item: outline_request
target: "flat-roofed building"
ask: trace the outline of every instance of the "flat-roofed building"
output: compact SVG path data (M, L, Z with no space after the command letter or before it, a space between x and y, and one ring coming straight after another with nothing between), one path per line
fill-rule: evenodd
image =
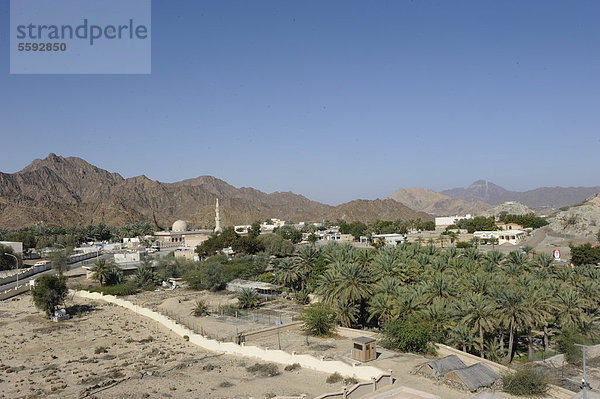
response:
M524 241L527 235L525 231L519 230L499 230L495 231L477 231L473 233L473 237L479 239L481 244L492 244L492 239L496 240L495 244L500 245L508 244L513 245L519 245L523 241Z

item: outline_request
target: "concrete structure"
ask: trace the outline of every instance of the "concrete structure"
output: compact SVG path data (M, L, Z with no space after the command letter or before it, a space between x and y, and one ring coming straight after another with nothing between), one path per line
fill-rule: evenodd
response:
M517 245L524 241L527 235L524 231L520 230L501 230L497 231L477 231L473 233L473 237L479 239L481 245L491 244L491 240L495 238L497 242L495 243L498 245L503 245L507 244L512 245Z
M372 338L362 336L353 339L352 342L353 345L352 350L352 358L359 361L364 362L375 360L377 356L376 347L376 340Z
M523 230L523 226L520 225L516 223L507 223L507 224L499 222L496 222L495 224L498 229L503 230Z
M221 233L222 231L220 220L219 199L218 201L218 197L216 200L215 215L215 227L214 232L217 233Z
M385 241L385 244L388 245L396 246L399 242L401 243L405 241L406 237L405 235L401 234L395 234L391 233L393 234L373 234L371 237L371 241L379 240L380 241Z
M135 252L118 253L114 254L114 259L115 263L119 264L126 263L130 263L139 262L143 260L145 253L146 252L137 251Z
M188 226L186 222L182 220L177 220L173 225L171 231L163 231L155 232L154 236L156 239L156 245L159 249L172 247L183 246L194 247L198 245L209 238L213 231L211 230L188 230Z
M0 241L0 244L7 246L12 248L14 253L17 254L23 254L23 243L21 242L14 242L4 241Z
M102 300L128 309L133 312L156 321L182 338L186 335L189 342L210 351L237 356L243 356L269 362L274 362L287 365L298 363L304 368L331 374L336 372L344 376L354 377L365 381L369 381L387 373L376 367L364 365L352 365L342 361L318 359L310 355L290 353L280 350L271 350L243 344L239 345L232 342L222 342L210 339L196 333L185 326L159 313L114 296L84 291L76 291L73 295L94 300Z
M437 217L435 219L435 225L436 229L441 228L445 228L451 225L454 225L458 220L465 219L471 219L473 215L469 214L462 216L457 215L453 216Z
M253 289L257 292L262 295L270 295L268 296L276 295L279 291L279 287L275 285L269 283L263 282L253 281L241 279L235 279L227 283L226 289L230 291L238 292L244 289Z

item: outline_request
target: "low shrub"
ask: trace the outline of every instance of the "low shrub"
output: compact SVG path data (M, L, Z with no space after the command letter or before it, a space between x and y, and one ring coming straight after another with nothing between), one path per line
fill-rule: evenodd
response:
M352 377L347 377L349 378L344 378L344 384L347 385L354 385L358 383L358 380L356 378Z
M224 388L226 388L234 386L234 384L228 381L224 381L219 384L219 387Z
M548 376L538 369L530 367L525 367L511 374L507 374L502 377L503 390L511 395L532 397L533 396L542 396L547 393L549 381Z
M280 374L279 370L277 365L272 363L261 364L256 362L254 365L246 368L247 371L258 375L264 377L270 377L275 376Z
M298 363L293 363L293 364L285 366L284 370L287 371L294 371L301 368L300 364Z
M183 338L185 341L189 341L189 336L188 335L184 335Z
M338 383L339 382L343 380L343 377L337 372L335 372L335 373L327 377L326 382L330 384Z
M96 347L94 351L95 354L107 353L108 352L106 348L102 346L98 346L100 347Z
M192 314L197 317L199 317L204 316L209 314L208 309L208 307L205 302L201 300L197 300L193 309Z
M391 322L384 325L382 331L384 338L381 342L383 347L390 349L422 354L429 353L433 350L430 344L432 338L432 326L427 322L419 320L399 320L401 321Z

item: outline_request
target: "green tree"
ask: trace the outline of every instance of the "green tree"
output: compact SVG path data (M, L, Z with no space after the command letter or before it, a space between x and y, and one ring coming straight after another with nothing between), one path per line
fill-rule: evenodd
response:
M251 226L248 231L248 237L252 239L255 239L259 237L261 232L261 225L260 221L256 220L258 221L253 222Z
M68 289L66 283L68 277L60 275L60 276L45 274L35 279L35 284L31 292L32 298L34 303L37 308L45 312L48 317L52 316L58 307L63 304L68 292Z
M600 246L592 247L591 243L587 243L579 246L570 246L571 261L575 266L588 264L593 265L597 265L600 261Z
M69 258L65 250L60 250L58 251L54 251L50 253L48 257L52 264L52 268L56 270L59 274L63 274L64 272L69 270L69 263L68 265Z
M304 321L302 327L308 334L316 336L326 336L331 335L335 328L337 315L335 311L328 305L324 303L316 303L310 305L303 309L300 315L300 320Z
M250 288L244 288L239 292L237 296L238 302L238 307L241 309L253 309L259 307L261 302L261 298L259 294L254 289Z
M383 336L382 345L387 348L405 352L420 353L424 353L428 352L430 343L432 336L432 328L431 324L421 320L413 319L385 323L381 332Z
M90 269L92 273L92 279L98 281L101 286L105 284L110 274L110 270L113 265L105 259L99 258L94 262L94 266Z
M463 323L477 331L479 335L479 345L480 357L484 358L484 332L492 329L496 318L494 313L495 309L493 304L484 296L481 294L469 294L465 300Z
M281 257L292 255L294 251L294 247L293 243L289 240L284 239L281 235L275 234L267 234L259 236L259 239L264 246L266 255Z

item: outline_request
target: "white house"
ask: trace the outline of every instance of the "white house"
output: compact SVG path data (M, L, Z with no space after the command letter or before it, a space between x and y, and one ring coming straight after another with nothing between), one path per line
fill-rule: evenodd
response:
M0 244L4 245L12 248L14 253L17 254L22 254L23 252L23 243L21 242L14 242L4 241L0 241Z
M406 235L393 233L391 234L372 234L372 240L385 240L385 244L388 245L396 246L398 242L402 243L406 239Z
M453 225L459 220L464 219L472 219L472 215L471 214L467 214L463 216L456 215L452 216L436 217L435 220L435 225L436 229L439 228L444 228L448 226Z
M490 239L494 238L497 240L497 244L500 245L506 244L517 245L521 243L525 239L527 235L525 231L519 230L500 230L496 231L477 231L473 233L473 237L479 239L481 244L485 244L490 243Z

